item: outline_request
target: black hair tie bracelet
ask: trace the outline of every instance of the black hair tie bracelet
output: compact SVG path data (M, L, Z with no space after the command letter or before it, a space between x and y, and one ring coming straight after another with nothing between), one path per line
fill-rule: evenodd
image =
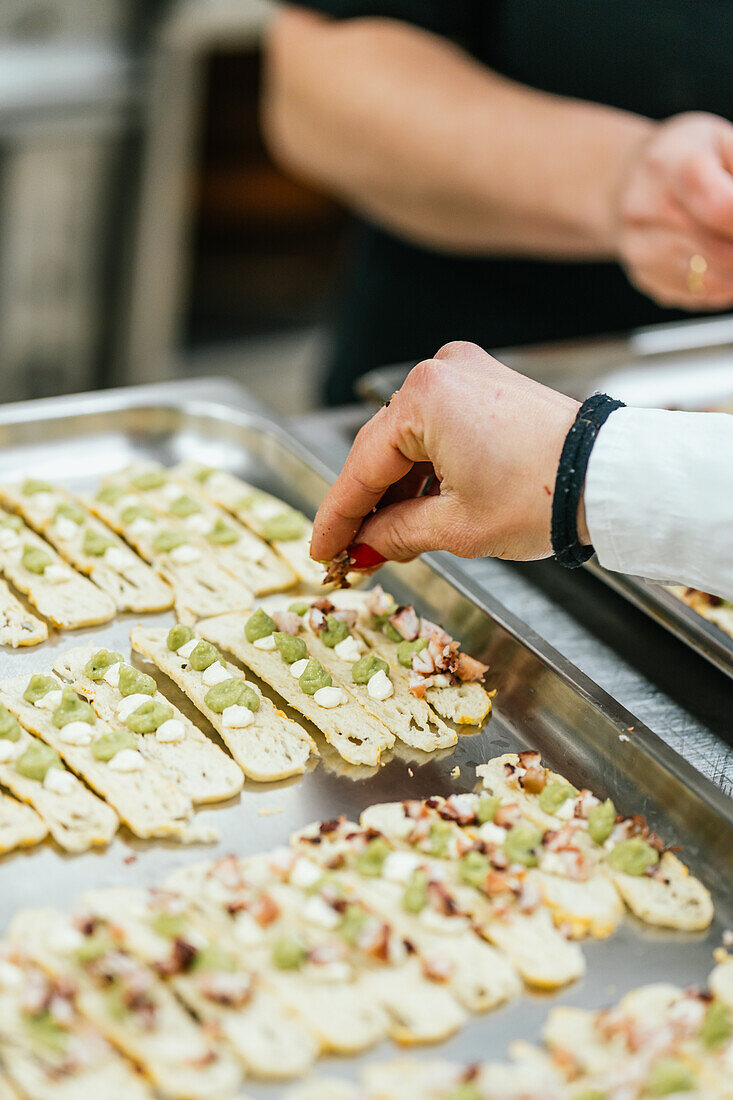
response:
M557 561L566 568L577 568L586 562L594 553L593 547L580 545L577 527L577 513L591 451L600 429L612 412L624 406L622 402L600 393L587 399L581 406L565 440L558 467L552 505L552 518L551 537L554 554Z

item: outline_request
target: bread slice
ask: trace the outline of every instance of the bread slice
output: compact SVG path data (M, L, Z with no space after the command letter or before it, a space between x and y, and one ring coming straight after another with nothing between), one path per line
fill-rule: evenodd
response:
M72 980L77 988L76 1003L81 1014L91 1022L113 1046L142 1068L153 1085L172 1100L216 1100L234 1095L242 1077L241 1067L232 1054L202 1030L176 999L169 987L152 972L129 957L125 965L128 976L135 974L144 989L140 1009L119 1010L100 971L104 963L116 974L126 953L118 947L100 956L94 968L83 966L75 956L85 938L77 929L72 919L52 909L25 910L11 922L10 937L34 962L55 978Z
M169 975L171 985L179 999L207 1026L223 1036L250 1072L261 1077L284 1079L306 1072L319 1053L319 1046L311 1030L269 989L260 967L261 953L249 950L232 935L226 936L218 925L208 922L185 895L170 890L112 888L86 892L81 903L84 916L111 922L122 935L126 949L142 962ZM211 963L182 969L175 962L175 941L155 930L155 919L165 920L171 914L175 915L179 940L192 946L200 960L209 956Z
M173 606L173 590L163 579L105 524L67 490L59 486L49 486L47 490L29 494L24 491L24 484L0 484L0 501L16 510L31 526L51 543L65 560L81 573L88 576L98 587L112 598L120 611L147 612L165 610ZM86 547L89 533L97 537L100 553L90 553Z
M358 979L365 1001L371 999L389 1015L389 1035L402 1045L436 1042L448 1038L466 1022L467 1015L452 983L444 980L443 971L436 982L427 972L430 959L415 952L416 944L411 940L410 952L405 948L404 931L400 924L400 912L385 912L369 899L369 883L341 868L330 881L305 885L298 878L298 872L305 863L311 870L315 865L297 852L290 860L289 870L281 871L283 881L274 887L273 895L305 944L310 947L316 927L314 950L343 950L345 944L336 930L325 938L319 926L322 913L329 910L335 883L343 902L376 920L382 950L373 952L357 943L345 957ZM268 882L272 877L272 867L279 862L280 852L268 857L252 857L242 861L243 872L254 881ZM444 943L435 947L444 956Z
M312 696L304 693L277 651L272 652L259 649L247 641L244 629L247 616L237 612L200 621L197 628L202 637L227 650L283 697L292 707L314 723L348 763L376 765L383 750L394 745L394 736L382 722L364 710L344 681L335 679L332 685L343 690L346 702L330 710L319 705Z
M141 501L165 518L168 525L188 536L195 537L215 555L220 564L242 578L257 596L293 587L297 580L295 572L266 542L206 496L199 481L180 476L176 471L151 462L136 462L104 482L108 485L116 485L127 493L138 493ZM152 475L157 484L141 491L135 484L144 484L145 477Z
M306 827L291 839L303 859L312 860L326 869L339 855L344 861L337 877L348 895L357 898L371 911L380 915L392 928L395 936L410 943L419 958L430 989L435 982L449 991L456 1002L470 1012L482 1012L494 1008L519 992L520 984L515 970L505 957L477 935L468 914L456 903L449 886L442 896L453 898L441 913L429 902L420 913L411 913L403 903L405 884L378 874L360 873L358 855L371 834L364 834L350 823L345 822L323 834L319 826ZM450 1033L448 1019L455 1020L455 1013L441 1013L446 1035ZM428 876L437 883L439 878L427 870ZM315 846L312 841L319 838L322 842Z
M415 855L414 866L423 870L434 887L435 897L419 916L424 927L412 928L407 937L428 946L433 935L446 936L446 942L455 942L469 927L502 951L500 964L484 952L485 967L481 967L479 958L473 958L474 978L467 974L461 961L450 956L445 958L461 976L464 998L471 998L476 1006L495 997L497 1002L515 993L517 973L529 986L547 989L557 988L578 978L585 970L584 959L577 945L569 943L543 908L527 914L520 911L517 900L510 894L495 910L481 892L461 883L457 863L457 850L450 859L432 859L414 846L409 837L416 820L406 816L400 803L370 806L361 817L361 828L346 822L331 823L325 833L317 832L319 843L311 848L310 827L300 831L293 839L311 858L327 866L338 857L343 860L344 846L354 854L374 834L382 834L396 850L409 850ZM411 872L408 868L407 877L397 883L378 877L365 879L366 889L376 883L386 892L392 891L391 903L402 913L401 899ZM441 920L442 899L447 899L446 911L459 919ZM403 823L409 820L410 828L406 830ZM463 851L472 846L470 840ZM437 916L432 915L437 904Z
M338 960L335 968L308 961L297 972L283 972L269 964L267 951L261 981L271 986L294 1010L302 1013L312 997L321 1011L310 1010L308 1018L324 1050L356 1051L370 1044L387 1032L400 1042L428 1042L447 1037L465 1021L465 1015L449 991L440 984L429 981L422 974L419 960L406 956L403 946L390 926L377 923L389 942L387 957L381 963L357 946L349 947L337 930L322 926L311 911L317 888L306 891L275 876L268 854L241 860L224 861L205 872L201 885L192 892L195 876L188 876L184 889L196 897L211 895L213 884L221 889L212 914L215 925L219 920L216 907L226 905L234 909L242 898L236 882L247 882L249 890L265 889L278 910L278 918L259 936L269 944L287 930L296 936L314 960L319 956ZM357 894L349 895L349 903L365 911ZM328 903L320 896L315 903L328 910ZM392 949L401 951L401 959L392 958ZM348 880L338 873L339 887ZM345 1013L343 1026L339 1028L338 1017ZM227 882L234 886L227 900ZM175 874L169 882L181 882ZM231 935L231 921L225 926ZM258 951L253 943L249 953Z
M503 803L513 803L518 805L523 817L544 831L550 829L559 830L569 819L567 813L570 801L564 805L564 810L561 815L546 812L541 808L539 794L525 791L522 782L526 769L517 753L505 753L477 767L476 771L486 791L499 797ZM544 769L546 784L556 784L571 785L564 776L549 769Z
M37 645L48 638L48 629L45 623L31 614L13 594L5 581L0 580L0 645L7 645L15 648Z
M528 871L527 879L537 886L544 906L549 910L557 927L570 938L581 939L589 936L596 939L604 939L613 934L624 917L624 906L614 886L603 873L596 873L581 882L556 874L551 874L538 869Z
M40 613L59 628L70 629L107 622L117 613L114 601L89 580L73 570L57 553L53 548L18 518L0 510L0 570ZM47 564L42 573L28 570L23 560L25 551L42 553Z
M317 976L323 968L307 962L301 969L280 970L270 962L273 943L284 933L295 935L310 948L335 944L339 937L313 925L309 928L301 919L302 905L295 916L273 875L266 875L264 880L252 881L251 869L253 862L232 856L210 863L184 867L167 877L164 886L188 896L216 932L221 943L240 943L258 974L258 982L306 1026L315 1039L320 1052L357 1053L371 1046L389 1033L390 1021L388 1014L365 988L364 976L347 965L345 973L334 975L326 964L324 977ZM263 925L247 913L250 907L255 913L263 896L276 904L276 916ZM255 857L261 867L268 857Z
M173 712L173 719L181 723L183 736L180 741L162 741L153 733L139 736L139 750L146 758L156 763L169 778L196 804L224 801L234 796L243 788L243 776L241 768L191 721L157 690L150 698L171 708ZM54 671L64 680L70 682L81 695L90 700L96 712L102 720L114 725L119 722L117 710L123 698L119 688L104 680L92 680L85 673L86 664L98 651L98 646L86 645L62 653L54 663Z
M479 682L465 682L444 686L432 685L425 690L425 698L438 715L447 720L462 725L481 726L491 714L492 696ZM355 609L358 613L356 628L370 648L399 669L399 674L405 684L409 686L409 670L398 664L396 656L399 643L392 641L380 630L375 628L365 604L369 597L369 592L337 591L329 594L328 598L338 607Z
M32 807L46 824L53 839L66 851L78 853L94 847L107 845L117 830L119 822L114 810L94 794L71 772L64 767L49 770L63 776L63 783L57 788L51 781L45 782L26 777L17 771L14 763L37 739L23 729L19 738L16 742L2 741L1 745L13 745L14 759L0 764L0 782L18 798Z
M370 695L368 684L355 683L352 675L353 659L341 659L336 648L330 648L321 641L319 633L310 628L307 612L302 618L301 632L307 639L309 650L333 676L337 680L345 682L352 693L367 712L380 721L404 744L428 753L448 748L456 744L458 736L423 699L418 698L409 691L405 671L392 654L383 658L389 666L388 676L392 684L393 694L385 700L376 700ZM285 610L290 600L279 595L263 602L265 610ZM362 640L361 647L363 653L369 652L369 648ZM357 640L359 635L355 630L349 634Z
M710 924L715 913L710 893L700 881L690 874L688 868L671 852L664 852L653 876L644 875L636 876L609 870L610 877L626 905L640 919L648 924L688 932L705 930Z
M223 567L209 548L199 537L181 533L168 522L165 517L150 510L150 518L140 517L130 520L127 508L148 507L140 494L126 493L114 501L101 500L98 494L88 494L82 498L91 510L135 548L139 555L152 565L174 590L176 614L181 621L190 622L201 616L216 614L235 608L249 608L253 598L252 590L241 580ZM171 550L161 550L155 540L158 536L184 539L180 545L171 545Z
M48 832L48 826L31 807L0 791L0 856L18 848L34 846L45 838Z
M21 1094L15 1091L16 1085L29 1100L69 1100L73 1097L99 1097L105 1100L151 1100L152 1092L135 1067L103 1040L96 1028L78 1013L71 994L30 964L24 964L7 947L0 954L0 966L7 975L12 975L12 983L0 984L0 1060L13 1085L0 1076L0 1100L19 1100ZM37 1013L29 1012L23 996L31 989L54 1001L56 1026L53 1045L37 1037L32 1025L36 1018L42 1025L48 1010L41 1008Z
M265 539L288 564L295 573L299 582L309 589L322 592L326 570L323 564L313 561L310 556L310 543L312 535L312 523L302 514L271 494L258 489L227 471L211 469L195 462L185 462L173 468L173 472L183 480L197 482L208 498L232 514L259 537ZM271 537L270 523L287 517L292 524L293 537L283 538Z
M194 839L197 835L188 824L192 811L191 800L179 790L154 762L146 761L141 771L123 772L110 768L109 763L94 758L91 746L70 745L63 739L63 732L54 725L50 711L29 703L22 697L29 680L27 674L0 681L0 700L18 719L23 726L55 749L71 770L84 779L92 789L108 802L133 832L142 838L171 837L183 840ZM92 725L95 738L111 732L112 726L98 718ZM64 686L58 681L59 691Z
M215 728L247 777L262 782L279 780L305 772L309 756L317 750L309 734L295 722L289 719L253 684L249 684L259 699L259 709L253 712L253 721L246 727L238 729L228 727L220 714L215 713L205 702L209 688L203 680L202 674L193 669L186 658L180 657L167 646L167 631L163 628L147 628L140 626L131 631L130 639L133 649L142 654L174 681ZM231 678L247 682L242 671L230 663L222 662Z
M543 830L571 829L573 833L573 844L581 853L584 861L603 869L629 909L645 923L685 931L697 931L708 927L713 918L713 904L708 891L673 853L665 851L651 873L633 875L618 871L608 861L611 853L618 844L639 832L635 829L628 832L620 815L618 823L603 845L594 844L587 831L587 820L575 815L575 807L580 807L588 792L576 792L576 798L566 800L562 807L567 811L563 818L542 809L539 795L523 788L528 760L515 754L505 754L476 768L485 788L508 802L516 803L525 817ZM538 765L530 764L545 773L545 783L569 783L564 777Z
M465 885L456 862L462 854L474 848L490 852L495 844L501 851L507 835L505 829L491 823L480 826L470 812L479 805L478 795L462 794L445 800L436 797L420 802L391 803L377 804L367 808L361 816L362 827L378 830L397 844L403 844L426 859L432 850L432 830L434 825L450 838L446 848L448 863L433 859L428 862L456 895L462 908L469 912L477 927L490 927L495 914L490 902L492 895ZM565 874L563 863L554 868L541 845L538 867L515 868L510 875L510 882L536 896L549 911L562 934L571 938L605 938L613 932L623 918L624 908L614 887L602 870L589 864L582 879ZM519 900L502 897L499 876L492 885L501 913L516 906ZM462 816L461 825L455 818L456 813Z

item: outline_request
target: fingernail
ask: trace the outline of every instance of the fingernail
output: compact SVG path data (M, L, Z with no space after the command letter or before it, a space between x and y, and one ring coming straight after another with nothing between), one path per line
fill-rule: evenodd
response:
M353 563L353 567L357 570L366 570L377 567L385 562L386 558L368 545L363 543L357 543L348 547L348 551Z

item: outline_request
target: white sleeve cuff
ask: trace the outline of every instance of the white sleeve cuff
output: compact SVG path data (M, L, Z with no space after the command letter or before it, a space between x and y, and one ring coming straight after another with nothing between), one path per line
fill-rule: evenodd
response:
M601 429L590 456L584 494L587 526L600 563L607 569L699 588L733 600L733 416L724 414L675 412L655 409L621 408L612 414Z

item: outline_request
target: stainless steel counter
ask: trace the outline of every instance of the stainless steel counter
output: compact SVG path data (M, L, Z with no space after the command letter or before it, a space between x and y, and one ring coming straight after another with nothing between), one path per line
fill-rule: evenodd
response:
M586 571L566 571L551 562L520 564L483 559L463 563L468 574L629 710L728 794L733 796L733 687L730 680ZM291 421L293 429L330 467L337 468L347 453L349 439L371 410L367 407L308 415Z

